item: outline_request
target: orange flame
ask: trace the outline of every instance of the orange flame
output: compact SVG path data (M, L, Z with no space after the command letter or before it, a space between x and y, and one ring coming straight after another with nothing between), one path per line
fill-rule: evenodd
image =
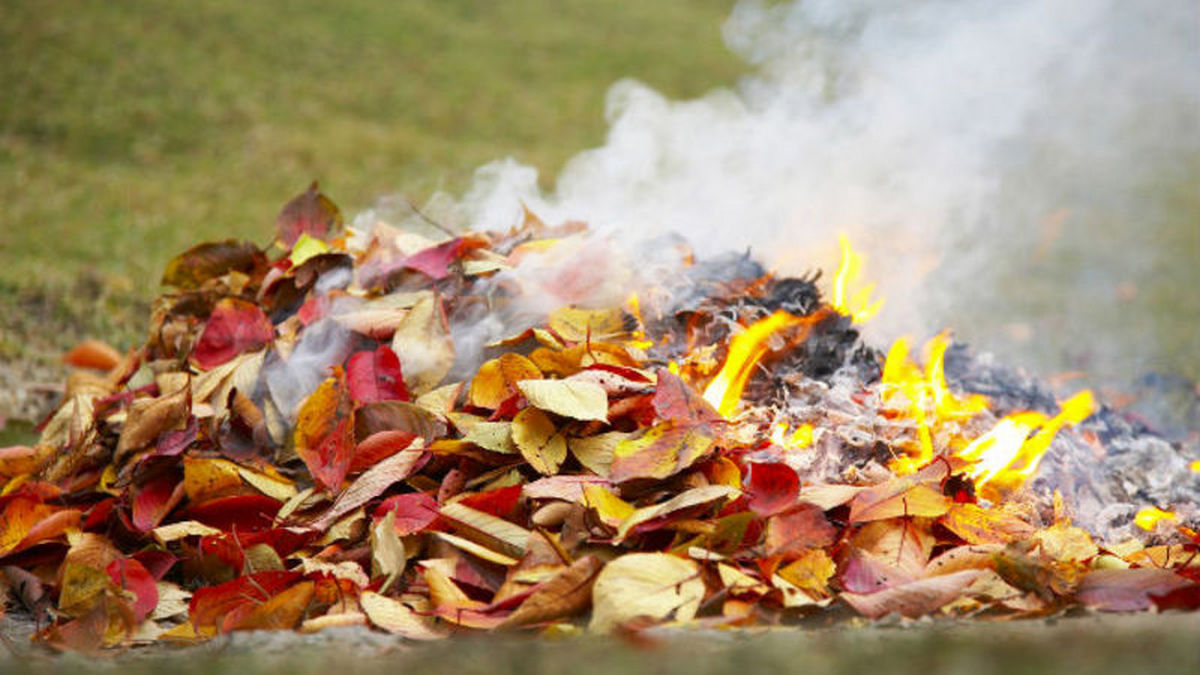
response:
M1052 418L1037 412L1018 412L1003 418L991 430L972 441L961 437L961 429L955 423L968 420L988 409L988 398L975 394L959 395L948 389L944 372L944 356L950 344L949 334L943 332L926 343L927 357L924 371L909 358L909 344L906 338L897 339L888 354L881 379L884 399L891 403L897 403L902 415L911 420L917 431L916 446L905 456L897 457L891 464L892 471L902 475L914 472L932 460L937 453L951 455L968 463L965 473L973 479L977 486L995 494L1016 489L1034 474L1054 438L1062 428L1080 423L1095 411L1096 405L1092 392L1085 390L1062 403L1060 413Z
M787 450L796 450L811 447L813 439L813 427L809 424L803 424L789 432L789 426L783 422L778 422L772 427L770 439L773 444Z
M725 362L716 376L706 388L703 396L722 416L729 417L736 409L746 384L751 376L754 367L767 350L766 340L772 335L784 329L800 323L802 319L782 310L754 323L743 331L731 338Z
M1134 523L1140 528L1147 531L1153 531L1161 520L1176 520L1177 516L1174 512L1165 510L1151 506L1139 510L1134 519Z
M977 487L988 485L999 491L1010 491L1019 487L1036 472L1042 458L1061 429L1078 424L1095 412L1097 406L1091 390L1084 390L1062 403L1060 412L1052 418L1037 412L1019 412L1005 417L989 432L958 453L958 457L973 463L965 472L975 480Z
M627 342L631 346L640 349L648 349L654 345L654 342L648 339L645 330L645 323L641 309L641 304L639 296L633 292L626 301L626 309L635 319L637 323L637 328L632 331L632 339Z
M861 255L853 251L845 235L839 235L838 239L841 252L841 261L834 279L832 305L839 313L850 317L856 323L864 322L876 314L884 304L882 299L871 302L871 295L875 289L875 284L869 284L849 295L847 288L857 280L864 260Z

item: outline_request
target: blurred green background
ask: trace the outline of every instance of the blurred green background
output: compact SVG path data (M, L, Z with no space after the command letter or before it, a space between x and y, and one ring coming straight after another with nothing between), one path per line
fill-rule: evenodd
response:
M54 368L61 351L85 336L100 337L123 349L139 341L163 266L171 256L201 241L232 237L267 242L277 209L315 178L349 216L369 206L380 196L402 192L420 203L436 190L462 190L477 166L508 155L538 168L548 183L568 157L605 139L604 97L609 86L621 77L634 76L672 97L693 97L735 81L745 66L724 48L719 31L733 0L660 0L616 6L603 0L543 0L400 2L300 0L284 3L207 0L185 3L82 0L6 0L0 10L0 358L0 389L62 377Z

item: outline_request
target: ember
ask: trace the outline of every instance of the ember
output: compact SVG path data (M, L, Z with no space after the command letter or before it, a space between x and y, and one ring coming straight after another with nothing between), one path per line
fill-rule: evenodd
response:
M823 303L814 279L778 279L746 263L711 274L703 262L690 266L677 285L633 296L615 279L637 279L581 226L548 227L531 214L510 232L468 234L437 242L379 223L369 232L346 231L335 206L314 188L289 204L278 217L280 257L236 241L198 246L171 261L165 281L177 289L157 300L146 345L117 362L81 357L75 363L105 371L77 373L36 446L0 449L0 548L12 587L45 625L36 637L59 648L86 649L159 640L198 641L227 631L368 625L417 640L439 639L457 631L508 629L631 631L663 622L729 626L795 623L842 604L869 618L930 615L1045 616L1078 606L1102 610L1195 609L1200 539L1187 525L1195 509L1124 511L1123 529L1104 528L1092 501L1115 500L1118 487L1070 483L1063 463L1122 457L1142 440L1085 390L1050 411L1035 386L1021 410L983 387L1005 371L970 369L946 333L930 340L922 368L902 338L884 355L860 343L854 326L879 308L871 286L852 291L861 261L846 241L831 303ZM1162 502L1173 482L1138 491L1136 500ZM1129 523L1157 533L1130 539Z

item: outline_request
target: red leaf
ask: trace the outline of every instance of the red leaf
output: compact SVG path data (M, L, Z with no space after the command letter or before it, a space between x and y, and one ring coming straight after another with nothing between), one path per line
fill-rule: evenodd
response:
M349 358L346 368L347 383L351 398L357 402L366 403L389 400L409 401L410 397L404 383L401 365L398 357L389 345L381 345L374 352L366 351L356 353Z
M132 591L136 597L133 606L136 621L140 623L154 610L158 603L159 598L155 578L142 564L135 559L117 559L108 565L106 570L114 584L123 589Z
M133 554L132 558L143 565L155 580L161 580L170 569L179 560L176 556L166 551L147 549Z
M240 495L216 499L189 507L184 513L187 519L197 520L202 523L225 531L236 530L240 532L252 532L270 528L273 524L275 515L283 505L278 501L263 495Z
M270 343L274 338L274 328L269 319L257 305L248 301L235 298L224 298L217 303L204 328L191 354L191 362L203 370L208 370L227 362L241 353L256 350Z
M310 473L319 485L329 490L337 490L348 473L354 452L354 409L346 389L343 370L335 366L333 377L328 378L300 405L294 437L296 452L305 463Z
M857 611L869 618L876 619L894 613L912 619L928 614L959 597L966 588L984 573L980 570L968 569L944 575L927 578L892 587L870 594L841 593L841 597Z
M302 576L298 571L265 571L241 577L219 585L197 589L193 594L189 607L189 616L194 626L198 629L214 626L223 629L228 622L228 616L249 605L258 605L287 588Z
M353 473L365 470L385 459L408 447L418 436L411 432L399 430L386 430L373 433L356 446L348 472Z
M720 420L720 416L704 398L680 378L661 367L657 372L657 385L652 400L652 404L659 417L664 420L672 420L682 422L704 423Z
M1168 569L1152 568L1100 569L1091 571L1082 580L1076 594L1077 600L1089 607L1103 611L1121 612L1126 611L1145 611L1153 605L1152 596L1168 596L1173 592L1194 585L1190 581Z
M1160 612L1168 610L1194 611L1200 608L1200 585L1190 585L1159 595L1151 594L1150 597L1154 604Z
M398 536L406 536L423 530L437 518L438 512L437 502L428 494L420 492L412 492L393 496L383 501L376 509L374 513L376 520L385 517L388 511L395 511L394 528Z
M403 262L403 266L421 272L435 280L439 280L447 276L449 265L458 259L464 250L468 241L460 236L449 241L427 248L407 257Z
M132 524L139 532L147 532L155 528L162 520L182 499L184 494L182 481L172 474L164 474L148 482L138 490L132 505Z
M500 518L506 518L514 511L522 494L523 485L516 485L468 495L457 502L476 510L485 512Z
M319 239L327 241L339 233L344 223L339 209L331 200L319 192L318 184L315 180L307 191L296 197L286 204L276 218L276 227L279 240L286 246L290 248L303 233Z
M799 493L799 477L793 469L784 463L749 463L749 474L746 489L750 509L759 515L764 517L776 514L796 504Z
M810 548L825 547L832 543L838 531L826 518L819 508L809 504L801 504L786 512L770 517L766 530L766 543L768 555L798 554Z

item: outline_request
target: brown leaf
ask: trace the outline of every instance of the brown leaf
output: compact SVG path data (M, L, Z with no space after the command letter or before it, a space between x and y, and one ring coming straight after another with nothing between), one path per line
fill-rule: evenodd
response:
M122 428L119 440L114 455L114 462L120 462L131 452L147 447L155 441L162 433L182 428L191 414L191 385L186 383L181 388L152 399L138 399L133 402Z
M914 481L912 476L890 480L877 486L864 490L856 495L850 502L850 521L856 523L910 516L927 517L937 517L946 513L953 503L951 499L932 486Z
M229 239L224 241L203 243L195 246L173 258L167 265L160 283L185 289L197 289L209 280L220 277L233 271L250 274L265 266L267 262L266 255L250 242Z
M818 508L808 504L801 504L785 512L770 517L767 521L765 541L768 555L783 555L800 556L805 554L808 549L827 546L832 542L838 532Z
M532 593L502 625L512 627L552 621L573 616L582 612L590 606L592 599L592 588L600 571L604 565L603 561L591 554L579 559L549 580L536 587Z

